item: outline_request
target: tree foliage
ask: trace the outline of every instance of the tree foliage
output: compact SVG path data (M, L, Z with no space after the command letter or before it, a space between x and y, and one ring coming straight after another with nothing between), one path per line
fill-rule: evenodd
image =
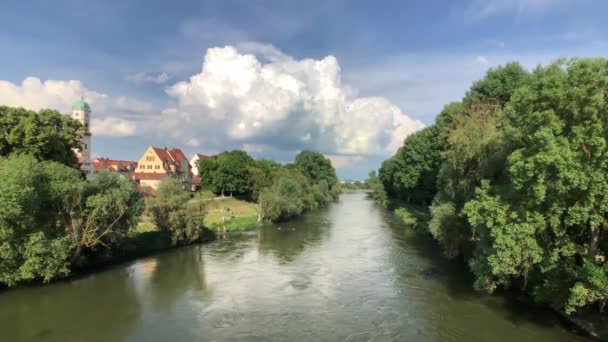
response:
M172 179L162 181L157 190L155 197L149 199L147 207L157 228L169 236L173 245L180 245L189 244L209 238L213 233L204 227L204 218L206 214L205 203L198 201L191 201L190 194L182 190L178 183Z
M448 104L437 118L434 138L440 161L434 163L437 189L431 208L429 231L439 241L447 256L464 255L476 277L476 289L492 292L498 287L519 286L540 301L547 302L568 312L596 303L602 308L608 297L605 254L608 243L606 234L608 219L608 59L565 59L528 72L515 62L489 71L486 77L474 83L461 103ZM416 168L405 162L404 152L417 150L415 135L409 137L395 156L385 162L380 170L383 187L392 198L412 199L412 186ZM421 165L429 165L436 156L427 152Z
M84 128L78 121L56 111L45 109L38 112L38 113L21 108L16 108L0 106L0 156L7 156L13 153L31 155L40 160L52 160L70 166L74 165L77 161L76 157L72 149L81 147L81 138Z
M335 170L332 165L330 160L320 153L312 151L303 151L295 156L295 166L300 169L305 176L313 183L317 183L324 180L331 189L338 181Z
M216 169L216 163L215 156L205 158L201 158L196 161L197 165L198 173L201 180L201 185L205 186L213 184L213 174Z
M68 267L69 245L67 240L53 222L51 212L45 209L52 206L55 200L52 195L50 180L44 168L33 157L25 156L16 156L0 159L0 282L10 285L25 281L41 278L48 281L58 276L68 274ZM55 256L47 260L46 256Z
M437 135L437 131L436 127L428 127L407 137L403 145L392 158L385 161L379 171L379 177L382 182L387 193L394 198L399 198L409 203L422 204L429 204L435 195L436 191L436 179L440 157L440 152Z
M82 179L79 171L55 162L36 160L33 156L14 154L7 158L0 158L0 283L13 285L19 282L41 279L47 281L67 275L73 263L77 261L83 251L94 252L99 249L110 249L120 244L137 222L143 206L140 194L131 182L116 174L100 174L95 181L88 183Z
M238 150L220 153L219 155L215 156L208 161L199 163L200 166L203 166L203 176L207 178L210 173L211 178L210 182L215 193L219 194L246 195L250 194L252 185L249 175L249 168L253 165L254 161L246 152Z
M245 151L233 151L221 153L204 161L199 160L199 170L206 170L200 175L212 183L215 194L230 193L257 202L258 214L258 222L283 220L300 214L305 211L326 205L331 201L337 199L341 191L340 183L338 183L336 173L329 159L319 153L311 151L303 151L296 156L293 164L282 165L272 160L253 160Z
M118 174L105 171L98 174L92 181L85 184L80 192L66 192L61 199L65 206L61 210L69 216L67 224L67 236L75 247L74 258L78 257L83 249L94 250L98 248L113 248L118 246L127 238L128 232L135 228L144 209L144 204L142 195L131 181Z

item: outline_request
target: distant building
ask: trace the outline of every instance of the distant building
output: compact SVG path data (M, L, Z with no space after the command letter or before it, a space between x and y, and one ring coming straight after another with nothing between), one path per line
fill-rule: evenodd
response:
M82 138L82 144L80 148L74 150L78 159L78 166L89 178L93 173L94 171L92 163L90 159L91 155L91 139L92 135L90 131L91 109L88 103L84 101L84 97L72 104L72 118L81 122L85 129Z
M137 163L132 178L142 187L148 187L156 190L160 182L163 178L170 177L176 179L182 186L186 190L190 190L193 188L192 183L193 176L190 163L181 150L176 148L173 149L161 148L150 146L145 152Z
M195 176L200 176L198 169L197 162L200 159L205 159L209 158L209 156L197 153L194 153L190 159L189 161L192 167L192 171Z
M201 186L201 180L198 168L197 161L201 159L205 159L210 158L209 156L197 153L194 153L190 159L190 163L192 167L193 177L192 186L193 184L193 189L195 189Z
M101 157L103 158L97 158L92 161L93 168L95 173L103 171L117 172L125 175L131 178L131 174L135 171L137 167L137 161L114 160Z

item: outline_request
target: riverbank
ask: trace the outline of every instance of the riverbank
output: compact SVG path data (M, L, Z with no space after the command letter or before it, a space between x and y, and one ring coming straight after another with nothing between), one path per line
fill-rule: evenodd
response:
M197 244L207 243L216 240L213 231L209 230L201 239L190 244L185 244L173 245L169 235L164 232L158 230L151 223L144 219L144 222L139 224L136 230L130 233L128 238L123 242L120 248L108 249L95 253L90 252L83 255L81 259L72 265L70 273L65 277L56 279L56 281L68 281L128 262L167 251ZM45 283L39 282L31 282L22 285L45 285Z
M596 312L583 312L573 315L569 315L562 311L549 306L547 306L555 312L568 324L576 328L581 334L597 340L608 341L608 320L606 316ZM405 225L412 227L417 233L428 233L427 229L430 218L430 213L428 208L420 206L414 206L401 203L392 203L388 206L393 212ZM531 298L528 298L526 294L522 292L526 296L527 300L530 304L534 304Z
M207 203L207 214L204 220L205 226L214 230L221 229L225 226L230 231L241 231L251 229L258 226L257 218L258 216L258 211L255 203L250 202L231 197L224 198L217 198Z
M91 274L122 265L122 264L135 261L135 260L185 247L212 242L215 238L212 231L205 238L188 245L172 245L168 236L164 233L148 226L144 228L139 228L135 231L125 240L120 249L108 250L96 253L84 253L79 261L70 267L70 273L63 277L56 278L48 282L44 282L37 280L21 283L15 286L10 287L0 284L0 292L10 290L14 290L24 287L43 287L50 284L73 281Z
M243 234L208 244L174 249L115 266L81 279L37 287L15 289L0 294L0 328L6 341L142 341L261 340L268 341L325 340L337 341L357 339L370 340L472 342L519 342L588 341L564 328L552 312L504 300L503 296L478 296L470 287L470 279L456 263L440 256L432 239L407 229L394 214L375 205L362 194L348 193L325 208L311 211L280 225L262 225L256 234Z

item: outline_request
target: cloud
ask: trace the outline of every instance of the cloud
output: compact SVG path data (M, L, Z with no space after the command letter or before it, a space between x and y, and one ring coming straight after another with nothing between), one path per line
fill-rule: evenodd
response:
M249 153L260 153L264 152L266 148L264 145L260 144L243 144L240 149Z
M185 142L186 147L187 146L192 147L199 147L201 144L199 140L195 138L192 138Z
M95 135L125 136L135 134L137 122L145 118L144 113L152 110L150 105L144 102L123 96L113 97L106 94L87 89L79 80L49 80L43 81L35 77L27 77L20 85L0 80L0 104L9 106L22 107L33 110L39 110L43 108L49 108L65 113L69 113L73 102L83 96L92 108L92 130Z
M268 44L263 44L256 42L246 42L237 44L236 48L242 53L253 54L253 55L262 56L269 61L274 62L288 61L293 59L272 45Z
M111 117L108 117L103 119L92 119L91 126L91 130L93 135L109 136L131 136L135 135L136 131L136 124L133 122L124 119Z
M318 60L312 59L298 60L286 55L272 46L248 43L245 49L262 55L268 62L264 63L252 54L246 54L232 46L209 48L204 59L201 72L190 77L188 81L176 83L166 89L167 94L175 100L175 105L163 111L160 126L174 137L185 142L196 137L204 144L227 143L266 145L285 150L314 149L331 154L358 155L386 155L394 152L406 136L424 126L421 122L411 119L387 99L380 97L355 97L351 88L342 84L340 67L335 57L329 56Z
M465 12L468 16L472 16L481 19L507 12L514 12L518 15L535 14L543 14L558 7L570 2L572 0L472 0L469 6Z
M329 158L332 164L336 169L340 169L353 166L355 164L365 159L361 156L355 156L333 155L324 155L328 158Z
M484 56L480 56L482 55L475 57L475 63L482 65L488 65L489 63L488 59Z
M161 84L165 83L170 79L169 75L165 72L158 73L158 74L142 72L131 74L127 76L127 80L128 80L137 84L150 83Z

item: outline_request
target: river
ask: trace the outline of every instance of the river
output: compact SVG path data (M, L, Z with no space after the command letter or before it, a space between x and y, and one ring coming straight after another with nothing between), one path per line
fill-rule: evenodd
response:
M122 265L75 280L36 287L24 287L0 293L0 340L5 341L357 341L535 341L585 341L561 326L557 317L551 311L532 308L500 296L483 296L473 291L470 277L461 263L445 260L432 240L408 229L391 213L366 199L364 193L346 193L337 204L286 223L264 227L245 235L170 251Z

